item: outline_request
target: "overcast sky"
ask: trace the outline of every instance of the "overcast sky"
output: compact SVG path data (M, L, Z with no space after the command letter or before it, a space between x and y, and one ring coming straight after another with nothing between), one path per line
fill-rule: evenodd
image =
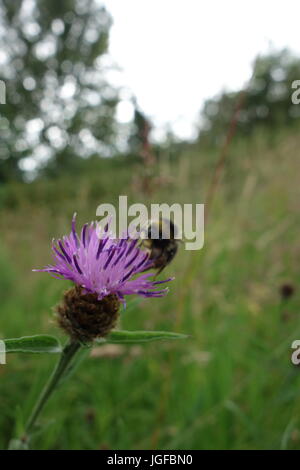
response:
M110 54L123 70L114 79L131 90L138 100L139 105L154 121L157 127L156 136L168 123L180 137L192 137L195 122L204 99L215 95L222 89L235 89L242 86L251 74L251 64L258 53L266 51L271 47L280 48L287 46L292 50L300 54L299 28L300 14L300 0L208 0L98 0L106 5L114 20L110 38ZM119 108L120 121L130 117L131 108L124 101Z

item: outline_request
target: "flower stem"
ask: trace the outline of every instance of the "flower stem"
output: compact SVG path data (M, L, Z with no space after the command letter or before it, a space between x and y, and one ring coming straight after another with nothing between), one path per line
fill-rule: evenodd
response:
M38 399L26 425L25 430L25 435L28 436L32 430L39 416L45 405L59 384L65 373L68 369L72 360L81 347L81 343L72 341L65 345L60 358L48 382L42 391Z

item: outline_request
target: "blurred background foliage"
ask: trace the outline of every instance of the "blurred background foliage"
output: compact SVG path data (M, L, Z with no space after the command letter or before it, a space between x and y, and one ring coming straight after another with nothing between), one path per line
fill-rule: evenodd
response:
M120 154L125 157L142 157L151 135L151 122L139 107L134 96L132 100L135 110L134 119L125 131L126 143L121 150L116 144L118 136L124 134L124 127L116 119L116 107L120 99L120 90L107 82L106 73L112 66L107 57L110 28L112 21L108 11L92 0L42 1L27 0L14 2L3 0L0 6L0 44L3 62L0 72L0 79L6 83L6 105L1 108L0 121L1 137L0 182L21 180L31 181L38 178L55 178L64 173L77 173L85 168L94 168L88 157L111 157ZM258 128L274 129L278 127L295 125L300 113L299 108L291 103L291 83L300 76L299 59L286 50L258 57L253 66L253 76L246 89L223 93L206 101L199 117L199 134L197 142L200 146L221 145L225 137L240 94L244 93L243 104L238 116L236 135L249 136ZM164 142L154 145L153 152L158 156L166 148L175 155L183 146L170 132Z
M226 157L206 228L205 248L198 252L181 251L164 275L176 275L167 298L129 303L127 311L122 313L122 327L126 329L165 329L191 334L187 342L122 348L97 349L66 387L56 395L47 407L41 421L45 428L34 438L33 447L39 449L181 449L300 448L299 369L290 364L291 342L300 337L299 312L299 164L299 106L291 105L291 81L300 78L299 59L286 51L273 52L256 60L251 81L245 89L220 94L208 100L199 112L199 136L192 142L181 141L170 132L164 141L153 144L151 140L152 123L132 97L135 113L133 121L125 129L115 118L121 91L113 87L107 78L110 14L91 0L33 1L3 0L0 5L1 78L7 85L6 105L0 105L0 292L1 308L0 337L14 337L38 333L52 333L64 339L56 327L52 312L67 284L30 271L50 262L50 240L69 231L71 217L77 210L79 223L95 218L96 207L103 202L118 203L119 194L127 194L130 202L204 203L238 103L242 95L233 141L226 148ZM0 447L5 448L9 440L21 427L56 358L10 355L6 367L1 366ZM283 298L281 286L288 283L294 289L290 298ZM120 135L127 145L118 146Z
M287 50L277 52L271 52L267 55L260 56L254 61L252 77L245 89L230 93L225 91L217 97L206 101L202 110L200 135L199 139L214 145L220 144L226 132L226 124L232 119L239 96L242 92L244 96L241 110L238 114L236 135L249 136L257 129L261 128L273 131L277 128L295 125L300 115L300 109L291 102L292 84L300 75L300 60Z
M44 1L30 2L4 0L0 6L0 48L7 57L1 70L0 77L6 83L7 91L6 105L1 110L1 161L0 180L3 182L13 178L21 178L26 168L26 157L30 156L36 158L39 167L47 173L55 177L61 169L67 170L75 163L77 157L86 157L93 153L99 153L106 157L114 146L114 113L119 93L106 82L104 75L105 64L100 60L107 51L109 29L111 24L110 14L102 7L97 7L93 1L56 0L49 2Z

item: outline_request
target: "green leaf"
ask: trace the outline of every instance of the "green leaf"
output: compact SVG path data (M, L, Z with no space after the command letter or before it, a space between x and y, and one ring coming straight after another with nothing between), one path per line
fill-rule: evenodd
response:
M60 342L54 337L46 335L37 335L33 336L23 337L11 339L3 339L6 349L6 353L20 352L23 353L61 353L62 349Z
M105 338L94 341L99 344L104 343L139 343L155 341L162 340L167 340L186 339L188 336L184 334L162 331L130 331L123 330L119 331L113 331Z

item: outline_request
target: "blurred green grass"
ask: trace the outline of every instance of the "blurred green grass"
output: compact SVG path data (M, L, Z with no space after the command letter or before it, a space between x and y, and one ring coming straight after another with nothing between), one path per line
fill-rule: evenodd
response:
M198 252L181 251L164 273L176 276L168 296L163 299L149 299L133 304L122 313L121 324L123 329L164 329L191 334L189 340L120 348L114 357L90 357L65 387L58 391L47 406L41 420L47 427L32 442L34 449L296 449L300 447L300 369L290 364L291 342L300 338L299 307L299 238L300 162L297 158L300 141L299 133L280 132L271 141L261 132L249 140L237 140L230 149L227 163L206 228L204 249ZM95 218L96 206L103 202L117 202L118 194L128 194L129 202L203 202L218 153L212 151L208 154L192 146L166 164L161 163L157 171L168 176L169 184L156 191L149 201L132 186L132 178L137 170L137 162L94 160L88 173L81 172L52 182L42 181L27 185L17 184L1 189L0 250L0 284L1 306L0 338L41 333L57 334L64 341L53 320L52 309L68 284L30 270L50 261L50 240L69 230L71 215L77 210L79 223ZM10 355L6 366L0 366L1 391L0 410L0 447L5 448L27 417L35 399L57 358L33 355ZM283 305L278 290L284 281L296 285L295 295Z

